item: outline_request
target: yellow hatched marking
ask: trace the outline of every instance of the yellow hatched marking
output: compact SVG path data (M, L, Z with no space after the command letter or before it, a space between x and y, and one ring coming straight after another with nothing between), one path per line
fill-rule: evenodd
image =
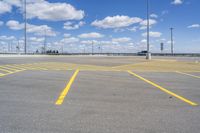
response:
M25 69L24 68L13 65L4 65L10 68L13 68L18 70L16 71L21 70L27 70Z
M2 68L8 70L14 71L18 71L18 69L11 68L7 66L0 66L0 68Z
M9 73L11 73L13 72L5 69L0 68L1 71Z

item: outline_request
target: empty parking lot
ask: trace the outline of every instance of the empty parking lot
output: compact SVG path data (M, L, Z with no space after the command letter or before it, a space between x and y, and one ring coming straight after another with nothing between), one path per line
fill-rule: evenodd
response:
M187 133L189 132L198 133L200 129L199 125L200 121L200 110L199 106L200 102L200 58L184 57L180 58L170 57L157 57L150 61L145 60L144 57L117 57L95 56L52 56L32 57L34 56L20 57L15 57L2 57L0 60L0 132L20 132L29 132L38 133L46 132L59 133L68 132L77 133L81 132L88 133L124 133L133 132L150 133L173 132Z

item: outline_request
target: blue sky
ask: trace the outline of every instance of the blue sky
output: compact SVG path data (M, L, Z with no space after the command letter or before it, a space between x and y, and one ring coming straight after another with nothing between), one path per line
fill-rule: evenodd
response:
M28 38L27 43L29 52L33 52L37 50L41 50L45 41L44 36L46 36L46 41L48 49L64 50L64 52L90 52L92 43L94 44L95 52L100 52L102 48L102 52L137 52L146 49L146 0L27 0L27 18L28 25L27 34ZM151 52L160 52L160 43L164 42L164 52L170 52L170 27L174 27L175 52L181 53L182 52L189 52L200 53L200 15L199 17L200 8L199 10L200 0L158 0L150 0L150 36ZM0 52L6 52L9 50L15 53L16 49L16 45L20 45L20 50L22 53L24 43L23 34L24 30L23 11L23 7L22 0L0 0Z

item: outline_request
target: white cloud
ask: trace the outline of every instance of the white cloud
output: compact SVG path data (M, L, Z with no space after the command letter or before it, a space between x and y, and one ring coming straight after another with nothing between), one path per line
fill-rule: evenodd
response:
M145 39L141 40L141 43L146 43L147 41L148 40Z
M142 26L138 29L143 30L147 29L147 26ZM150 26L150 28L151 28L151 27Z
M17 39L13 36L0 36L0 40L5 41L9 41Z
M22 6L22 1L20 0L5 0L3 1L11 5L12 6L17 6L18 7Z
M78 29L86 23L82 21L81 21L77 24L71 23L73 22L67 21L69 22L65 22L63 28L67 30L73 30Z
M85 14L83 10L78 10L74 7L71 5L67 3L50 3L47 1L43 0L39 0L36 2L31 2L27 4L27 17L31 19L32 18L37 18L42 20L57 21L74 20L81 20L84 16Z
M15 30L22 30L24 28L24 24L22 22L21 24L17 21L13 20L9 20L6 24L6 27L7 25L10 29Z
M136 17L122 16L118 15L116 16L111 17L109 16L107 17L102 20L95 20L94 23L93 21L91 25L94 26L101 28L107 29L108 28L118 28L127 27L133 24L141 22L143 20L140 18Z
M131 38L127 37L123 37L121 38L114 38L113 37L112 42L121 43L126 43L131 41Z
M104 37L104 35L96 32L90 32L92 33L87 33L81 34L77 37L84 38L100 38Z
M147 29L147 20L142 20L144 21L140 22L141 27L138 29L143 30ZM149 19L149 24L150 28L153 28L151 27L157 23L157 21L153 19Z
M200 28L200 24L194 24L189 26L187 27L189 28Z
M35 35L42 36L46 35L47 36L56 36L56 32L55 31L54 32L52 28L46 25L36 25L28 24L27 27L27 32L30 33L34 33Z
M157 21L153 19L149 19L149 25L151 26L156 24L157 22ZM147 20L142 20L144 21L140 22L140 25L143 26L147 26Z
M28 38L29 41L41 43L42 42L44 42L45 38L32 37Z
M0 14L4 14L5 13L13 11L12 10L12 6L4 1L0 1Z
M161 36L163 34L159 32L154 32L150 31L149 34L150 37L155 37L156 38ZM147 32L145 33L143 33L142 36L145 37L147 36Z
M158 15L156 14L151 14L150 17L153 18L158 18Z
M135 26L133 27L128 28L129 32L130 31L136 32L138 27Z
M100 42L96 40L85 40L80 42L82 43L80 44L98 44Z
M179 5L183 3L183 0L173 0L172 4L177 5Z
M55 31L54 32L52 28L46 25L39 25L27 24L27 32L29 33L33 33L34 35L43 36L46 34L46 36L56 36L56 32ZM20 30L24 29L24 23L19 23L19 22L15 20L11 20L6 23L6 24L10 29L15 30Z
M71 36L71 34L66 33L63 35L65 39L66 38L67 38Z
M79 42L79 38L73 37L71 37L67 38L69 37L62 39L60 42L64 44L74 43Z

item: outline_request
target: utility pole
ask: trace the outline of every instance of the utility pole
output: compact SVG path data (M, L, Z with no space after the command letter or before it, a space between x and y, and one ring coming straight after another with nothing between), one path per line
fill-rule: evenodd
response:
M99 44L98 51L99 49L99 55L101 52L101 44Z
M161 53L163 53L164 47L164 43L160 43L160 47Z
M150 24L149 21L149 0L147 0L147 50L146 59L149 60L151 59L151 56L149 44L150 40L149 33L150 26L148 25Z
M27 21L26 14L27 16L26 9L26 0L24 0L24 52L26 55L27 51Z
M44 55L46 52L46 27L44 30Z
M174 28L170 28L171 34L171 53L173 56L174 52L174 47L173 44L174 46L173 36L173 32Z

